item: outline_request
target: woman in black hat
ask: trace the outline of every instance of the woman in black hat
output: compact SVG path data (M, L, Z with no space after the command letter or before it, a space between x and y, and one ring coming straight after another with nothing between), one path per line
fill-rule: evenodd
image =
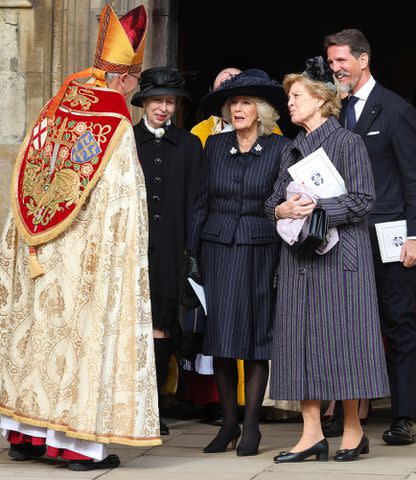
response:
M133 96L131 103L144 109L143 119L134 127L135 138L140 162L145 176L149 218L149 270L157 379L159 393L167 378L169 360L174 350L175 339L179 331L178 317L180 289L182 284L186 239L190 223L191 210L199 183L200 165L202 154L202 146L198 138L183 129L176 127L172 121L178 98L190 98L184 87L184 78L177 69L166 67L158 67L143 71L140 80L140 91ZM169 428L161 421L161 434L169 434Z
M279 248L276 231L264 214L264 202L272 191L279 169L281 150L288 139L272 134L278 115L277 109L282 99L281 87L260 70L246 70L221 84L219 88L205 97L201 103L206 114L221 116L234 126L234 131L208 137L204 151L202 183L194 211L188 250L188 265L192 267L194 277L199 277L195 270L198 263L207 302L207 326L204 338L204 354L214 356L214 369L223 415L223 425L218 434L203 451L209 453L225 451L229 443L235 444L241 432L237 419L237 367L235 359L244 359L245 373L245 412L242 439L237 450L238 456L257 455L260 440L259 417L268 377L268 363L271 353L271 339L274 297L273 288Z

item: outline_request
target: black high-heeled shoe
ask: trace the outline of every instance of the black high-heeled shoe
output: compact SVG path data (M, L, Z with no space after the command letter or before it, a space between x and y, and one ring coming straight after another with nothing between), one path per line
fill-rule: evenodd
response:
M258 447L262 437L261 432L258 430L253 432L248 433L244 433L241 441L237 449L237 456L252 456L258 454Z
M328 455L329 447L328 442L326 438L323 439L311 447L305 450L298 452L283 451L273 458L274 462L277 463L303 462L306 459L310 457L315 455L317 461L328 461Z
M369 454L369 441L367 437L366 437L364 433L357 447L353 449L347 449L337 450L337 451L334 457L334 461L351 461L356 459L362 454Z
M236 449L236 444L238 439L241 434L241 430L238 424L231 428L221 427L219 432L217 435L203 450L204 453L215 453L226 452L228 445L231 445L231 449Z

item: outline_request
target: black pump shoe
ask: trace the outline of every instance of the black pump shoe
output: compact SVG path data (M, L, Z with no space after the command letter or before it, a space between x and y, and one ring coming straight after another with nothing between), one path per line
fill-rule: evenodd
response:
M252 456L258 454L258 450L259 444L261 440L262 434L258 430L249 434L244 434L240 443L237 449L237 456Z
M169 435L170 433L169 427L161 420L160 421L160 435Z
M356 459L362 454L369 454L369 441L367 437L363 433L363 435L357 447L353 449L346 449L338 450L335 455L334 458L335 461L351 461Z
M217 435L203 450L204 453L215 453L226 452L228 445L231 445L231 449L235 449L237 441L241 433L240 427L237 423L237 425L231 429L226 429L222 427Z
M328 455L329 447L328 442L326 438L323 439L311 447L305 450L298 452L283 451L273 458L274 462L278 463L303 462L307 458L315 455L317 461L328 461Z

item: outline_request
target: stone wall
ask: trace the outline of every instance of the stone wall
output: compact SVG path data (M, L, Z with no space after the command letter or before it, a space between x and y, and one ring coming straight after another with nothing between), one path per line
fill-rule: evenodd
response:
M26 133L42 107L59 88L63 80L67 75L84 69L91 65L95 49L100 11L108 0L0 0L0 29L2 41L0 43L0 90L2 94L2 100L0 104L0 233L10 204L10 181L12 168L20 145ZM111 5L120 16L141 3L147 7L149 15L149 26L144 63L144 68L171 62L172 50L169 46L169 34L168 29L171 0L111 0ZM135 121L141 115L138 108L131 112Z

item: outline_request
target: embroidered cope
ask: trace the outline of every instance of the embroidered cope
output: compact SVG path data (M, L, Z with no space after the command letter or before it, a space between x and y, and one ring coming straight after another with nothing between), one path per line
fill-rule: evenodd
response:
M90 188L80 207L63 232L38 248L37 253L45 274L35 280L30 278L28 270L29 248L25 238L18 234L14 215L10 214L6 222L0 246L0 413L20 422L64 432L67 436L96 442L132 445L160 445L158 409L147 260L148 226L145 181L137 156L133 131L129 119L123 116L106 119L98 116L87 119L57 110L54 124L42 133L42 118L36 133L35 146L43 145L45 164L30 161L22 174L19 189L28 205L28 226L37 217L46 229L55 217L76 205L88 187L97 165L104 164L94 188ZM48 202L36 185L51 185L50 178L56 182L55 198L63 199L61 203ZM89 152L75 151L73 147L88 132L83 144ZM110 147L101 136L109 134L106 124L112 127ZM24 144L29 155L32 140L30 136ZM100 156L99 149L104 152L106 148L112 155ZM33 164L33 180L26 178ZM78 97L78 101L89 102L91 98ZM59 132L64 122L66 131L62 136ZM48 148L48 136L55 139Z

